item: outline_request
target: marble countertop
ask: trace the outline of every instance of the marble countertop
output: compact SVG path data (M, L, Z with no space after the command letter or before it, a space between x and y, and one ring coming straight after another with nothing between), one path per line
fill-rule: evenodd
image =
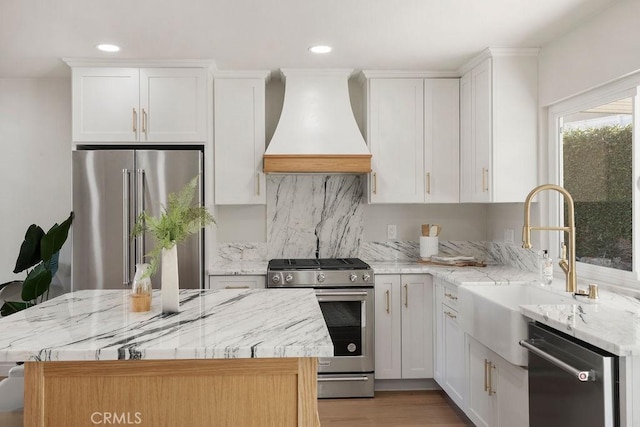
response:
M375 261L368 262L376 274L431 274L436 277L444 279L453 284L459 285L481 285L494 284L499 285L529 283L537 279L537 275L517 269L512 267L499 265L489 265L485 267L462 267L444 266L422 263L414 261L398 261L380 262Z
M266 275L267 271L268 261L218 261L209 266L208 271L208 275Z
M508 266L490 265L486 267L457 267L441 266L422 263L415 261L365 261L373 268L375 274L430 274L447 280L458 285L491 284L528 283L537 279L537 275ZM209 275L266 275L268 261L219 261L210 266L208 271Z
M524 305L520 307L521 313L525 316L620 356L631 356L640 355L640 291L636 297L613 292L601 287L599 299L595 304L582 297L573 297L575 304L555 305ZM376 274L429 274L459 286L524 284L535 283L539 277L535 274L512 267L499 265L489 265L485 267L453 267L433 265L412 261L368 261ZM210 274L266 274L267 262L246 262L221 262L210 269ZM564 293L564 277L556 277L552 285L547 289L552 292ZM579 283L580 288L586 288L588 283Z
M117 290L85 290L66 294L0 320L0 361L24 361L150 359L260 358L279 357L329 357L333 355L333 345L313 289L262 290L258 290L180 291L180 313L161 315L159 291L154 291L151 311L144 313L130 313L128 292Z
M600 288L599 293L599 299L595 302L581 296L573 296L573 304L521 305L519 310L525 316L581 340L619 356L635 356L640 355L640 300L637 296L625 295ZM567 295L564 291L565 283L563 279L556 278L551 286L546 289L552 292ZM580 289L586 288L586 285L579 284Z
M590 301L584 297L572 296L574 303L558 305L522 305L519 310L525 316L581 340L619 356L640 356L640 293L635 296L616 293L600 286L599 294L600 298L597 302ZM533 284L539 279L536 274L505 266L469 267L447 267L421 264L414 262L369 262L376 274L395 274L428 273L459 286L488 285ZM545 288L551 292L566 295L564 277L556 277L551 285ZM587 283L578 283L581 289L587 289Z

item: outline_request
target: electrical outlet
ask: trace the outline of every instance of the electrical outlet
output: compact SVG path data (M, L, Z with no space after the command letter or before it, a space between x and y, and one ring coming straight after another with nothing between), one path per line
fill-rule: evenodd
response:
M396 225L388 225L387 228L387 239L396 239L397 237L397 230Z
M513 244L515 243L514 236L514 230L509 228L505 228L504 231L504 243Z

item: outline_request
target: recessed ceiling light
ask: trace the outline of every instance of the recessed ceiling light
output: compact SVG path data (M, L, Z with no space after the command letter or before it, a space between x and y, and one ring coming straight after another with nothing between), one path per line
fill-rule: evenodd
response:
M317 45L319 46L314 46L309 48L309 52L310 51L314 53L321 54L328 53L332 51L332 47L331 46L321 45Z
M120 49L120 47L116 45L110 44L99 44L95 47L99 50L105 52L118 52Z

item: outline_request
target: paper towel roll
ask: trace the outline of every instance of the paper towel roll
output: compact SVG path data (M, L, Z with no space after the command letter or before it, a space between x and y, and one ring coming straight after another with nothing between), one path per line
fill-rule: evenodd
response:
M420 258L429 258L434 255L438 255L438 250L439 238L436 236L420 236Z

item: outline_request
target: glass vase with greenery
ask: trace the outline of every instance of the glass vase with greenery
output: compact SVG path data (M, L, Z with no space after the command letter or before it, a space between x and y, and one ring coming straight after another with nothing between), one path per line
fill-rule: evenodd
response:
M143 211L138 217L132 233L134 237L148 232L154 237L157 243L155 247L145 256L149 258L150 266L147 270L147 275L152 275L157 271L162 249L170 249L177 244L184 241L191 235L208 225L215 222L214 218L205 207L192 204L198 185L199 176L195 176L179 193L169 193L167 206L162 206L162 212L158 217L154 217Z

